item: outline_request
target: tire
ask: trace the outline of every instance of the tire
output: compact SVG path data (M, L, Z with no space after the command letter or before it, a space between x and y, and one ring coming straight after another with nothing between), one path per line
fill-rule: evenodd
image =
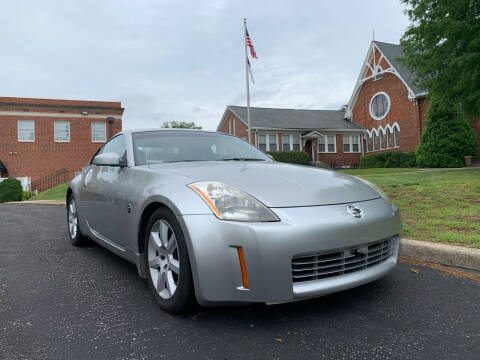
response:
M179 223L174 214L166 208L159 208L152 215L148 223L145 234L144 253L146 267L147 279L150 288L156 300L162 309L170 313L175 314L190 312L196 307L193 282L188 252L183 232Z
M88 243L88 239L82 235L79 225L78 213L78 209L73 194L68 198L67 205L67 224L69 232L69 236L71 244L78 247L84 246Z

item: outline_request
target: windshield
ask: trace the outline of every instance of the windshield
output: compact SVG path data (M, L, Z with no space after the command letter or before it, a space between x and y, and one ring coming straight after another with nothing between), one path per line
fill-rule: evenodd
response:
M187 161L233 161L237 160L252 161L269 161L270 159L262 152L253 146L242 140L233 136L224 135L219 133L198 132L167 130L169 131L152 131L133 133L133 141L136 165L141 165L157 163L182 162Z

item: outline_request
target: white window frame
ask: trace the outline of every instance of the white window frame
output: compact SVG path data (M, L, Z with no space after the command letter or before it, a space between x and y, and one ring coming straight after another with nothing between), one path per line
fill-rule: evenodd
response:
M267 151L279 151L279 147L278 134L267 134L267 140L268 138L267 147ZM270 138L271 136L275 138L275 140L276 150L270 150Z
M379 150L384 150L386 148L384 142L384 133L382 129L379 130L379 136L378 134L379 140Z
M390 110L391 106L391 102L389 97L387 93L383 92L377 92L377 93L373 95L370 101L369 106L369 112L372 118L376 120L381 120L385 118L388 114ZM381 95L381 94L385 95L387 99L388 103L388 107L387 110L381 117L377 117L372 111L372 105L373 101L377 95Z
M400 147L399 142L399 132L400 132L397 127L394 127L393 130L393 147L396 148ZM397 131L397 136L395 136L395 128Z
M390 136L392 132L391 132L389 128L388 127L385 131L386 139L386 148L389 149L392 147Z
M91 142L96 143L105 143L106 141L106 122L91 122ZM104 126L104 140L102 141L98 140L94 140L93 132L94 124L103 124Z
M337 153L336 136L336 134L325 134L327 135L323 135L325 146L325 151L320 151L319 147L319 143L317 140L317 152L320 153ZM329 151L328 146L330 143L328 142L328 138L329 136L333 136L333 140L334 150L333 152ZM321 137L323 136L319 136L319 138Z
M266 142L266 147L265 151L271 151L270 148L270 136L275 137L276 141L277 150L275 151L281 151L279 149L278 132L277 134L269 133L258 133L257 138L257 148L261 149L260 148L260 142L259 137L261 136L265 136Z
M344 153L359 153L361 152L360 145L360 135L350 135L344 134L342 137L342 141L343 149ZM358 151L353 151L353 138L356 137L358 142L357 144L358 146ZM349 149L348 151L345 151L344 147L345 143L344 141L345 137L348 137L348 141Z
M59 121L54 121L54 142L66 143L70 142L70 121L66 120L57 120ZM58 123L64 123L68 124L68 139L66 140L57 140L56 137L56 124Z
M18 120L17 123L17 138L18 142L35 142L35 120ZM33 139L21 139L20 136L20 124L23 123L28 123L26 122L34 124L33 125Z
M290 134L283 134L281 135L282 141L282 150L280 151L291 151L293 147L292 146L292 141L291 143L292 137L292 135ZM285 145L288 144L288 149L286 150L284 149L284 145ZM287 138L287 141L284 141L285 138Z
M294 145L293 138L294 136L298 136L299 142L299 147L298 151L302 151L302 142L301 135L299 134L290 134L290 140L291 148L292 152L294 149Z

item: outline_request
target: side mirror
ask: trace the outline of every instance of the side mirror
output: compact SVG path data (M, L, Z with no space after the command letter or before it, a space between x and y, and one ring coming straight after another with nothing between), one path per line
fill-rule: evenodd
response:
M122 165L121 158L118 154L114 153L103 153L98 155L94 158L92 163L95 165L102 166L120 166Z

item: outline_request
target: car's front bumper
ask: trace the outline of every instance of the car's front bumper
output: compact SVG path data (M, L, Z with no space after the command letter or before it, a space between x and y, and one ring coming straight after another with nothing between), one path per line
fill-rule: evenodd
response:
M286 302L323 295L361 285L382 277L395 267L398 261L399 235L401 228L401 221L398 212L384 198L352 204L362 209L363 218L354 218L346 210L346 204L322 206L272 209L282 221L266 223L245 223L218 220L214 215L185 215L179 218L186 237L193 273L197 301L203 305L225 303L257 302L272 303ZM294 283L292 279L292 257L299 254L318 253L357 246L392 237L392 255L377 265L353 272L329 278ZM242 275L237 250L241 246L244 253L249 285L249 289L243 288Z

